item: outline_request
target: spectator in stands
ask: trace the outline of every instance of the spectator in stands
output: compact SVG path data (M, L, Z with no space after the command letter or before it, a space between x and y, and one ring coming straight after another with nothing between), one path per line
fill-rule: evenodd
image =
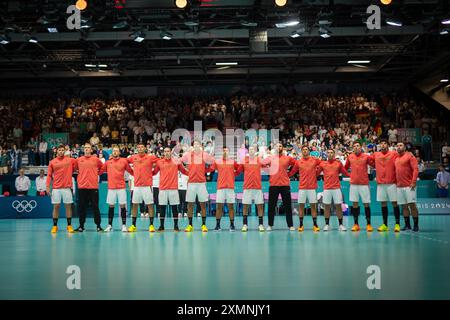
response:
M40 169L40 173L38 177L35 179L36 191L36 196L46 196L46 178L44 169Z
M439 172L438 172L435 180L437 184L437 196L440 198L446 198L448 195L448 186L450 182L450 174L449 172L445 170L445 166L443 164L439 165Z
M390 129L388 131L388 140L390 144L396 144L398 140L397 133L397 129L395 129L394 125L391 125Z
M92 136L89 141L92 146L95 147L100 144L100 140L98 136L97 137L97 133L94 132Z
M37 142L34 137L31 137L30 140L27 145L28 149L28 165L35 166L36 164L36 158L37 146Z
M45 166L48 165L48 159L47 155L48 149L48 144L45 140L41 140L41 141L39 144L39 152L40 164L41 166Z
M12 171L13 173L17 173L19 168L21 167L22 161L22 150L19 148L14 144L12 148L9 153Z
M8 166L10 162L9 154L8 156L7 151L2 148L0 148L0 175L7 174L8 174L9 168Z
M24 174L25 172L23 168L20 168L19 172L19 176L17 177L15 181L16 195L21 196L27 195L31 185L30 179Z
M22 144L22 138L23 132L19 124L15 126L13 130L13 136L15 144L20 148L20 147Z
M424 133L422 137L422 144L423 158L426 163L428 163L432 162L432 138L428 131L429 130L424 130Z

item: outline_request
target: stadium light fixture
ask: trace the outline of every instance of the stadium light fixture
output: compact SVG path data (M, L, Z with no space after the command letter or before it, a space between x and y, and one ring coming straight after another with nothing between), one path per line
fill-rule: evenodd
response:
M233 66L238 65L238 62L216 62L215 65L218 66Z
M177 8L183 9L187 6L188 2L187 0L175 0L175 4Z
M400 27L403 25L401 21L397 19L389 18L387 20L386 18L386 23L391 26Z
M132 34L132 36L134 41L140 43L145 40L145 34L141 31L139 31Z
M325 38L330 38L331 36L331 31L330 31L326 28L324 27L320 27L319 29L319 33L320 37Z
M299 18L293 18L295 19L290 19L286 21L278 23L277 23L274 25L278 28L282 28L294 26L298 25L301 22L297 19Z
M49 33L58 33L58 29L55 27L48 27L47 29Z
M441 24L448 25L450 25L450 18L446 18L442 20L441 19Z
M441 35L445 35L449 33L447 29L443 29L438 33Z
M77 0L76 4L76 8L81 11L85 10L87 7L87 1L85 0Z
M160 37L164 40L171 40L173 36L171 33L164 31L160 33Z
M348 60L348 62L346 63L351 64L368 64L372 61L368 60Z
M276 6L281 7L285 6L287 4L287 0L275 0L275 2Z
M123 29L127 27L128 26L128 22L125 20L117 22L113 25L113 29Z
M447 78L442 79L440 81L441 83L445 83L449 82L449 79Z
M0 37L0 44L5 45L11 42L10 36L9 38L7 35L3 35L1 36Z
M38 43L38 39L35 37L30 37L28 40L28 42L33 43Z
M241 20L240 22L242 26L249 27L255 27L259 24L256 22L244 20Z
M293 38L297 38L301 36L305 31L305 26L304 28L303 26L299 28L291 33L290 37Z

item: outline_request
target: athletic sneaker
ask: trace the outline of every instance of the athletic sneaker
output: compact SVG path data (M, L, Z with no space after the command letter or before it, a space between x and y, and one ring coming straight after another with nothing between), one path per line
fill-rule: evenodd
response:
M340 226L339 224L339 231L346 232L344 231L348 231L347 230L345 226L341 224Z
M201 213L199 213L198 212L197 217L201 217Z
M354 225L351 229L351 231L356 232L356 231L360 231L360 226L358 224L354 224Z
M183 213L185 214L182 216L187 217L188 216L187 213Z
M317 226L313 226L313 232L319 232L320 230L321 229Z
M417 226L416 224L413 228L413 232L418 232L419 230L418 224Z
M260 232L264 232L265 230L265 229L263 225L259 225L259 227L258 228Z
M58 229L58 227L57 226L53 226L51 230L51 233L57 233Z
M231 226L230 227L230 232L234 232L235 230L235 226L233 225Z
M389 230L387 226L385 225L387 224L383 224L376 230L379 232L387 232Z
M406 226L402 228L401 231L411 231L411 227L410 226Z
M366 227L366 231L369 232L373 232L373 228L369 223Z
M330 229L328 224L326 224L323 229L324 232L330 231L328 230Z
M85 228L80 226L74 230L77 232L81 232L85 231Z
M67 232L70 233L74 233L74 230L72 226L70 225L68 226L67 227Z
M194 229L192 225L188 225L184 231L187 232L193 232Z
M269 225L266 229L266 231L272 231L272 227Z
M147 212L145 215L145 218L149 218L149 214Z
M299 226L297 230L299 232L303 232L304 230L304 226Z
M289 231L295 231L295 229L292 225L290 228L289 226Z
M207 225L202 225L201 229L203 233L204 232L208 232L208 230L206 226Z
M394 228L394 232L400 232L400 225L398 224L396 224Z
M221 230L221 228L217 225L214 229L215 232L220 232Z
M123 232L128 232L126 225L122 225L121 230Z
M179 232L180 230L178 227L174 227L174 232Z
M108 225L104 230L104 232L112 232L113 230L112 225Z
M150 225L149 228L149 232L155 232L156 231L154 226L152 225Z
M132 225L128 228L128 232L136 232L137 229L136 226Z
M178 213L178 218L182 218L182 213Z
M99 226L98 226L96 230L98 231L96 232L102 232L105 230L103 229Z
M241 230L243 232L247 232L248 230L248 228L246 224L244 224Z
M141 213L141 218L144 218L145 216L145 214L143 213Z
M158 232L164 232L165 228L162 226L161 225L158 229Z

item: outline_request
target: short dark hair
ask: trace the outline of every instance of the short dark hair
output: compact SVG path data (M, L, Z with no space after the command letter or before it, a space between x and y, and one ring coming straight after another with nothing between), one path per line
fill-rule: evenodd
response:
M65 149L65 145L63 144L59 144L57 147L57 149L63 148L64 149Z
M379 140L379 143L386 142L384 143L388 143L388 140L385 138L383 138Z

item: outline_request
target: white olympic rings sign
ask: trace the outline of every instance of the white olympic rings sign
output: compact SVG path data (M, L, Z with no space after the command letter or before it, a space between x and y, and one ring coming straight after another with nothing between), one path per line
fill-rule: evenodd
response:
M34 200L29 201L25 200L19 201L20 200L15 200L14 202L13 200L12 207L17 211L15 212L21 213L25 211L25 212L29 213L37 207L37 202Z

